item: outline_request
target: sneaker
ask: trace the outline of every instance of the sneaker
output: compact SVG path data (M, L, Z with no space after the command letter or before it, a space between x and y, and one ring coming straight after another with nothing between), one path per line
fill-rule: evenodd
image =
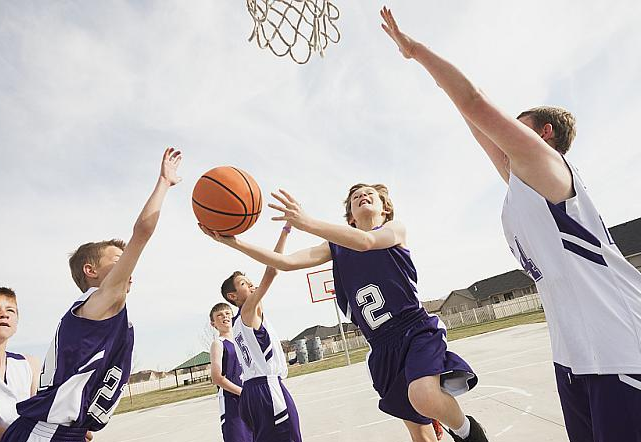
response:
M477 421L471 416L467 416L470 422L470 433L467 438L464 439L458 436L450 429L448 429L448 433L451 435L455 442L488 442L485 431Z
M438 441L442 440L444 433L443 428L441 424L438 420L434 419L432 421L433 428L435 432Z

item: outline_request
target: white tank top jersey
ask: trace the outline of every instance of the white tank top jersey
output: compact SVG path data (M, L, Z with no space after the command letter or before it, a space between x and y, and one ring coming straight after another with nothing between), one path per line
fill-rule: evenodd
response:
M504 233L512 252L528 274L534 279L543 303L550 334L554 362L572 368L573 374L641 374L641 273L624 258L612 239L600 216L586 192L586 188L574 167L569 164L576 196L554 206L516 176L511 173L502 215Z
M264 316L260 329L256 330L243 324L239 312L234 319L233 330L234 343L239 360L242 366L243 374L243 381L246 382L250 379L265 376L278 376L282 379L286 378L288 373L287 362L281 346L279 338L268 320Z
M0 380L0 423L7 428L18 416L16 409L16 404L27 399L31 396L32 374L31 366L24 356L14 353L6 352L6 370L5 377Z

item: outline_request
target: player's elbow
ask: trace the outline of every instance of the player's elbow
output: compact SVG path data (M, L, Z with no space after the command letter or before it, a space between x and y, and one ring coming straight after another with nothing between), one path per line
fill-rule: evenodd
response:
M151 237L155 229L155 225L141 220L134 225L133 234L132 238L135 238L142 241L148 241Z
M278 263L278 265L274 267L276 267L278 271L279 270L287 272L305 268L304 266L297 265L297 263L293 261L290 257L284 257L283 261Z
M376 239L372 234L367 234L360 239L354 246L354 250L361 252L366 252L372 250L376 248Z
M476 120L476 116L480 115L485 112L489 103L485 94L478 87L473 87L459 106L461 113L472 122Z

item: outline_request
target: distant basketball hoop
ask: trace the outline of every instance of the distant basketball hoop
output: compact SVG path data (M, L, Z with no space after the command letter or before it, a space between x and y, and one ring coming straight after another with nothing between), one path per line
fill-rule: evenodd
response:
M308 273L307 278L312 302L314 303L334 299L335 297L333 274L332 268L324 270Z
M276 56L283 57L289 55L297 64L304 64L308 62L313 52L319 52L322 57L329 43L337 43L340 39L340 33L336 24L340 14L338 8L329 0L246 0L248 10L254 22L254 28L248 41L255 39L261 49L269 48Z
M318 271L307 273L307 279L312 303L315 303L328 300L334 300L334 305L338 322L338 325L345 350L345 353L348 365L351 364L346 337L345 336L339 311L338 304L336 300L334 282L332 268Z

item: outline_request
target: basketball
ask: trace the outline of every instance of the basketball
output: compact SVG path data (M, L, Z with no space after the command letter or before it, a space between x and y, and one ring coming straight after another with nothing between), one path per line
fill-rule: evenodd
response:
M192 204L195 215L199 222L209 229L218 232L222 235L228 236L240 234L248 229L257 221L262 209L262 197L260 188L251 175L240 169L229 166L220 166L212 169L203 174L196 183L192 195Z

